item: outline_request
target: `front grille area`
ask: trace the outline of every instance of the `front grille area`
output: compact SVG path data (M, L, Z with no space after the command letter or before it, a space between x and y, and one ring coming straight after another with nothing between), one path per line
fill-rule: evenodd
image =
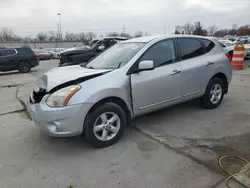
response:
M29 101L31 104L40 103L40 102L42 99L46 94L46 90L44 89L40 89L37 91L34 90L31 94Z

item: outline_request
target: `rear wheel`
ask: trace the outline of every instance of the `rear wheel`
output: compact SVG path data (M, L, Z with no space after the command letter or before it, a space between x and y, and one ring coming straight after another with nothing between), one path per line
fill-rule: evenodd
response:
M84 126L84 135L88 142L92 145L99 148L107 147L117 142L121 137L124 131L124 129L127 123L126 115L124 111L121 107L116 104L108 102L100 106L93 110L87 115L86 120Z
M25 61L21 61L20 63L19 61L18 67L18 71L22 73L26 73L30 72L31 68L31 66L29 62Z
M202 105L205 107L203 108L212 109L217 108L221 103L223 99L225 92L224 85L223 81L219 78L212 78L208 84L206 91L206 92L202 98L201 99Z
M228 53L231 57L232 60L233 57L233 51L231 51Z

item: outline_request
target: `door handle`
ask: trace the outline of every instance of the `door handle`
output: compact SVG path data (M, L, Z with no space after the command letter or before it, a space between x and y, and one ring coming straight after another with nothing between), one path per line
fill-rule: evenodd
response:
M214 64L214 62L207 62L206 66L209 66Z
M170 72L170 75L175 75L180 73L182 72L178 70L174 70L171 74Z

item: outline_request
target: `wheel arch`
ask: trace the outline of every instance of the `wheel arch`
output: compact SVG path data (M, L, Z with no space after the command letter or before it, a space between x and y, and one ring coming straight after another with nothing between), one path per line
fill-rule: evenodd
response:
M210 80L214 78L218 78L222 80L224 84L225 95L226 94L228 93L228 82L227 77L224 73L220 72L218 73L216 73Z
M110 97L104 98L95 103L88 111L84 122L85 122L88 115L90 113L97 108L102 105L108 102L110 102L116 104L121 107L124 111L126 115L127 120L127 124L129 125L132 118L132 114L131 111L124 100L118 97L112 96L114 97Z
M24 62L28 62L30 65L31 67L32 65L30 60L27 60L19 59L17 63L17 68L19 65L19 63Z

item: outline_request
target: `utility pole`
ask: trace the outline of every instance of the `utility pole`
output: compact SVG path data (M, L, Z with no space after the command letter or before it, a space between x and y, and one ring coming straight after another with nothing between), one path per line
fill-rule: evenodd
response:
M166 35L166 26L164 26L164 35Z
M60 29L59 24L59 23L57 23L57 28L58 32L57 35L59 41L61 37Z
M57 13L59 22L59 27L58 25L59 30L60 38L61 40L63 36L62 35L61 21L61 13Z
M124 24L123 26L123 34L125 38L126 29Z

